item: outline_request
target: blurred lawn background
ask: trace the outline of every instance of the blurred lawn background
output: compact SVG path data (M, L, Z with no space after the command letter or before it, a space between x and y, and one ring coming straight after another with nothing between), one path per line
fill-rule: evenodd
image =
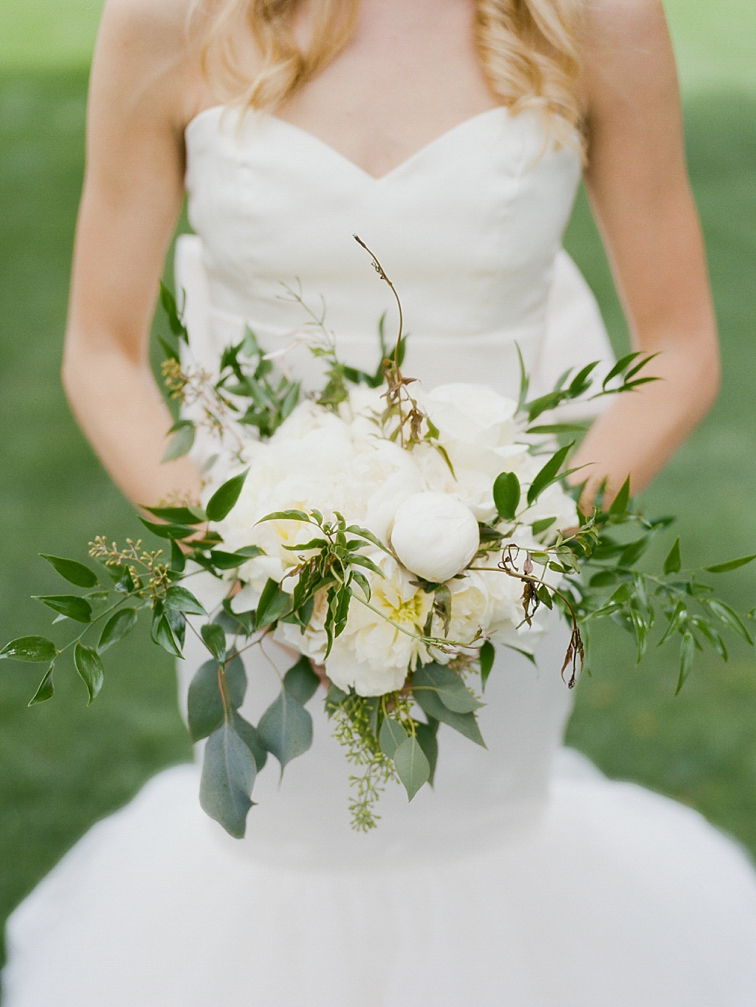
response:
M27 632L45 632L47 615L29 596L65 590L37 552L84 558L87 541L100 532L119 539L139 531L132 512L109 482L78 431L65 405L58 378L73 228L82 175L86 77L101 0L2 0L0 7L0 365L0 643ZM691 173L708 243L713 284L723 337L724 391L714 411L643 499L647 514L678 513L686 563L700 564L756 551L756 355L754 345L756 301L756 7L751 0L667 0L681 70ZM93 821L128 800L155 769L190 757L189 744L175 710L172 662L149 645L129 640L110 654L108 682L93 709L86 709L84 686L69 669L59 669L55 701L26 710L43 668L0 663L0 921ZM658 650L637 670L630 639L611 626L595 635L592 678L581 682L567 740L590 755L609 775L636 780L694 806L756 851L756 661L751 648L733 644L728 665L709 655L698 655L695 672L677 699L675 652ZM597 293L618 351L627 347L626 334L599 242L582 195L569 228L567 244ZM756 603L756 576L749 566L718 585L727 600L746 611Z

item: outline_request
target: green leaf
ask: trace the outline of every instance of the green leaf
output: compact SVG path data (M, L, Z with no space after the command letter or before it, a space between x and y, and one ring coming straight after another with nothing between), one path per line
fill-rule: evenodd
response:
M184 456L190 451L194 443L196 431L194 423L188 421L180 421L174 425L175 433L166 448L162 458L162 462L168 462Z
M413 690L416 697L418 690L432 689L438 696L446 708L455 713L463 714L472 712L483 705L475 697L466 687L460 675L446 666L432 663L417 668L413 677Z
M428 780L429 784L433 787L438 755L438 743L437 736L438 722L433 720L431 724L425 724L421 722L416 722L416 738L428 761L430 770Z
M228 833L236 838L244 838L247 814L253 802L250 797L257 773L256 761L252 752L239 735L232 725L225 723L208 738L205 749L200 788L200 802L203 809L210 817L219 822Z
M283 591L279 583L269 578L258 602L256 620L256 629L261 629L274 623L289 611L291 600L290 596Z
M256 547L248 547L247 549L238 551L234 553L230 553L220 550L211 550L210 557L213 565L219 570L224 570L235 569L244 564L251 558L261 555L262 551Z
M162 539L183 540L196 533L196 529L185 525L163 523L151 522L140 516L139 517L140 523L157 537Z
M556 517L552 517L550 518L546 518L535 521L531 526L533 535L538 536L550 528L556 521Z
M723 563L710 566L704 568L707 572L716 573L722 573L727 572L748 564L756 558L756 554L754 554Z
M537 474L528 490L527 497L528 504L532 505L546 488L559 478L559 472L574 443L574 441L558 450L541 469Z
M413 690L413 697L427 716L446 724L477 744L486 747L478 726L475 714L471 712L462 714L451 711L442 702L434 690L426 689L421 689L416 694Z
M416 737L408 737L395 751L393 759L399 777L407 791L410 802L421 786L429 780L430 774L430 763Z
M78 642L74 651L74 661L76 669L86 686L89 696L88 706L91 704L101 690L104 680L104 669L102 661L97 652Z
M702 603L705 603L714 614L726 625L749 644L753 645L753 640L750 633L746 628L739 615L731 608L722 601L715 599L702 599Z
M187 525L196 525L204 523L207 519L207 516L201 508L189 507L145 507L144 509L161 520L171 523Z
M98 652L102 653L129 634L134 628L137 622L137 614L134 608L124 608L114 614L104 627L97 648Z
M202 626L200 632L203 640L210 651L216 659L222 663L225 659L226 653L226 634L222 627L216 624L209 623Z
M32 596L48 607L64 616L80 623L90 623L92 618L92 608L87 600L78 596L62 595L54 596Z
M262 517L257 523L261 523L273 520L289 520L301 522L312 523L310 516L304 511L293 509L272 512Z
M186 562L186 556L178 544L175 540L171 540L171 570L177 573L181 573L185 570Z
M42 558L49 562L62 577L70 583L82 588L91 588L97 585L98 579L95 573L86 566L76 561L45 554L39 554Z
M208 502L206 509L208 519L215 522L220 521L225 518L237 502L249 471L248 469L242 473L232 478L219 487Z
M330 718L338 707L347 699L348 694L332 683L331 683L328 689L325 699L325 710Z
M165 601L166 608L185 614L207 615L206 611L204 607L194 595L186 589L179 585L172 585L166 590Z
M46 673L33 697L28 704L28 707L38 705L52 698L54 694L54 684L53 680L54 662Z
M619 565L625 567L632 566L640 557L647 548L651 539L647 536L628 543L623 549L619 558Z
M264 713L258 724L258 734L263 744L279 761L282 773L288 762L308 750L312 742L312 719L308 711L284 687L278 697Z
M482 691L484 691L491 671L493 667L495 656L495 649L492 643L487 639L482 645L480 649L479 655L481 682Z
M304 706L312 697L320 684L320 680L313 670L309 659L303 655L286 673L284 677L284 686L291 696Z
M630 475L625 481L609 507L609 515L616 516L626 513L630 497Z
M171 655L178 658L183 658L181 646L175 635L171 624L166 615L162 615L153 619L152 636L155 642Z
M622 373L634 360L641 355L639 350L627 354L619 359L603 380L602 387L605 390L612 379Z
M678 536L665 560L663 569L665 574L678 572L681 568L680 538Z
M517 474L510 472L499 473L494 482L493 489L493 499L499 516L506 520L514 520L521 495L521 487Z
M353 534L368 541L384 552L390 554L390 551L385 544L368 529L353 524L346 527L345 532L349 534Z
M262 770L267 762L268 753L261 741L257 730L253 725L249 723L236 711L233 712L233 726L241 738L253 754L258 772Z
M526 434L556 434L576 432L582 432L586 430L585 424L555 423L557 424L547 424L532 426L525 431Z
M686 631L683 635L680 643L679 662L680 671L676 691L676 695L680 692L691 671L693 662L695 647L695 641L692 633Z
M379 734L379 744L384 755L389 759L393 759L397 749L408 739L408 734L403 725L393 718L386 716L383 720Z
M161 281L160 286L160 296L161 304L168 317L169 326L173 334L186 340L187 336L185 327L179 316L176 301L173 294L165 284Z
M37 636L29 636L15 639L4 646L0 653L0 659L10 659L30 663L45 663L53 661L59 653L53 642L45 638Z
M728 655L726 647L719 633L704 620L698 616L692 616L690 620L693 625L698 629L705 638L717 652L724 661L728 661Z
M188 695L188 721L190 736L195 742L207 736L217 729L225 719L225 714L220 681L220 664L213 659L202 664L195 674L190 685ZM231 706L234 710L242 705L247 687L247 678L242 659L237 656L228 663L225 670L226 685Z

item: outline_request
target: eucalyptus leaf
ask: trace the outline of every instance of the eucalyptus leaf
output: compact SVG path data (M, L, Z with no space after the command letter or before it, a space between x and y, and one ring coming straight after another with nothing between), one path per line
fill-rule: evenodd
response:
M208 738L205 749L200 788L200 802L203 809L209 816L219 822L228 833L236 838L243 838L246 826L246 816L253 802L250 797L257 773L257 765L253 753L231 724L225 723Z
M284 687L291 696L304 706L312 697L320 684L320 680L312 668L309 658L303 655L286 673L284 677Z
M54 683L53 679L54 667L54 662L49 668L28 705L29 708L47 701L53 697L54 693Z
M89 602L82 597L70 595L56 595L54 596L32 596L37 600L63 616L77 622L86 624L92 621L92 608Z
M263 769L267 761L268 753L263 745L256 728L242 717L236 709L233 713L233 725L239 736L251 751L255 759L257 770L259 772Z
M433 720L431 724L425 724L417 721L415 730L417 740L424 753L429 764L429 772L428 783L433 787L438 757L438 743L437 736L438 722Z
M58 573L68 582L85 589L95 587L99 581L96 574L88 567L76 561L41 553L41 557L51 564Z
M383 720L379 734L379 744L384 755L389 759L393 759L396 752L400 745L404 743L408 736L407 732L401 723L391 717L387 716Z
M421 689L412 696L427 716L446 724L477 744L486 747L483 739L474 713L457 713L448 709L433 690L427 689Z
M413 799L420 787L430 779L430 764L423 750L416 737L410 736L396 750L393 757L394 764L400 779L407 791L409 800Z
M248 469L242 473L226 481L212 496L207 504L206 511L208 519L215 522L223 520L231 510L238 500L249 471Z
M447 709L459 714L470 713L483 706L466 687L460 675L444 665L432 663L418 667L414 674L412 682L415 698L420 690L433 690Z
M104 680L104 669L102 661L97 652L79 642L77 642L74 652L74 663L77 671L87 687L89 697L88 706L92 703L101 690Z
M0 659L10 659L30 663L47 663L53 661L59 653L53 642L45 638L37 636L29 636L15 639L4 646L0 653Z
M188 698L188 721L190 736L195 742L207 736L219 727L226 717L221 690L221 664L213 659L202 664L195 674L189 687ZM243 702L247 687L247 678L242 659L237 656L227 663L225 670L226 687L232 709L238 708Z
M289 761L302 754L310 748L312 741L312 719L309 712L283 687L281 693L264 713L258 724L258 734L265 748L277 758L281 766L282 773Z
M128 635L134 628L137 622L137 612L132 608L123 608L112 616L103 629L97 648L98 652L102 653Z
M195 425L190 421L180 421L177 425L173 436L167 446L162 457L162 462L168 462L185 456L192 448L195 440L196 432Z

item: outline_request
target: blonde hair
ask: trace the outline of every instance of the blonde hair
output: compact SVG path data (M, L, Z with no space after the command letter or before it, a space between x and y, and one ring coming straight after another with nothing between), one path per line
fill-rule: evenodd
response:
M270 110L294 94L330 62L343 49L353 32L360 0L313 0L313 26L308 45L302 49L295 38L292 21L301 0L192 0L189 25L199 40L204 71L213 85L220 85L229 99L244 106ZM581 115L576 86L580 73L577 39L579 11L583 0L476 0L475 25L477 46L482 65L493 92L514 112L535 108L545 114L552 135L558 143L574 146ZM262 69L253 79L245 72L233 47L232 30L240 18L246 20L262 56Z

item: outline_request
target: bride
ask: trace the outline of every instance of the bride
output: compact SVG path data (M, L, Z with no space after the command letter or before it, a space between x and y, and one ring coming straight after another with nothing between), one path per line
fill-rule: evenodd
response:
M505 395L515 392L514 342L540 383L605 351L605 339L585 285L559 248L581 167L638 349L654 354L659 381L618 399L595 421L576 458L590 472L582 492L587 507L605 480L609 498L630 474L635 493L647 484L708 409L718 389L717 344L700 233L685 170L674 64L660 0L161 0L107 0L92 74L87 172L78 228L63 380L76 417L116 482L137 506L200 495L198 456L161 464L170 419L149 369L147 341L159 278L187 188L194 237L180 243L176 263L195 357L212 362L230 335L248 322L269 349L303 320L279 295L280 283L299 279L307 296L325 298L329 322L349 363L374 362L374 330L386 293L350 236L356 231L373 247L402 294L410 332L407 370L428 382L483 381ZM559 745L570 702L554 658L562 641L556 628L539 648L539 669L501 657L482 714L489 752L447 736L434 791L421 792L411 806L386 794L379 828L366 837L347 828L344 763L324 716L316 713L314 752L288 767L280 792L257 791L245 841L232 841L198 809L195 766L161 772L127 807L94 827L11 917L6 1007L201 1007L212 1001L326 1007L475 1004L520 1007L745 1007L756 1002L756 879L743 853L693 812L633 785L613 783ZM268 659L284 668L291 659L279 650L250 660L249 720L272 699ZM200 656L188 652L180 674L182 694Z

